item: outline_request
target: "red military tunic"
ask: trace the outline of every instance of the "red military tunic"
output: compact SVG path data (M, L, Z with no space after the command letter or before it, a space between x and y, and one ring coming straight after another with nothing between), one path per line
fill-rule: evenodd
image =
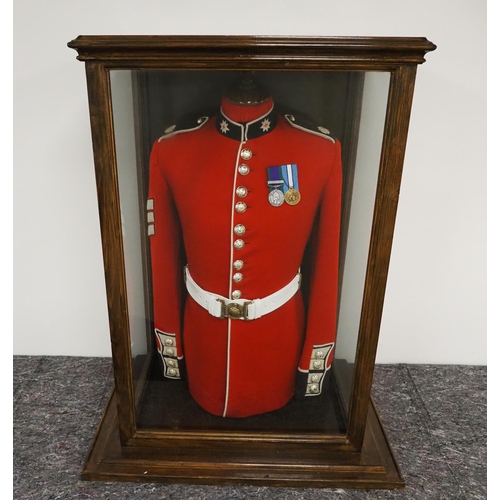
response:
M329 137L326 129L311 130L301 126L293 115L278 116L270 99L259 106L237 106L224 99L219 117L201 117L188 129L167 128L167 135L156 141L151 152L148 215L153 281L154 323L159 351L163 359L166 378L180 378L186 366L190 393L200 406L212 414L230 417L243 417L275 410L285 405L293 396L297 374L307 378L306 395L314 396L321 393L323 382L332 361L335 337L341 192L341 152L339 142ZM306 245L312 236L313 255L308 312L304 310L301 290L277 310L251 321L214 317L188 295L184 306L181 297L184 284L182 256L184 247L190 275L203 290L231 299L252 300L270 295L286 286L298 274ZM301 198L297 205L272 206L269 201L268 167L296 164Z

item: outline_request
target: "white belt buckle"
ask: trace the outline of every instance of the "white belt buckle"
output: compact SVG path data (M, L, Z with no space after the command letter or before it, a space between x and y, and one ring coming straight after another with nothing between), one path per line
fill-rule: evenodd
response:
M231 319L242 319L249 322L252 318L248 318L248 306L254 302L252 301L247 301L242 304L240 304L233 302L226 303L224 300L218 298L216 299L221 305L221 313L219 317L223 319L227 317Z

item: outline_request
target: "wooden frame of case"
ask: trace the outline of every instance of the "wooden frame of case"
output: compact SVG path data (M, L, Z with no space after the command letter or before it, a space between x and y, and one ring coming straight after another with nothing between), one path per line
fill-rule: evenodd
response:
M218 484L239 483L287 486L384 488L402 488L404 483L370 395L408 128L417 65L423 63L425 54L436 46L424 38L301 38L233 36L80 36L67 45L78 51L78 59L85 62L86 69L111 337L115 387L82 471L82 479L95 480L189 482ZM109 71L117 69L332 71L390 71L390 83L358 339L347 430L345 436L312 435L303 433L151 430L137 429L127 300Z

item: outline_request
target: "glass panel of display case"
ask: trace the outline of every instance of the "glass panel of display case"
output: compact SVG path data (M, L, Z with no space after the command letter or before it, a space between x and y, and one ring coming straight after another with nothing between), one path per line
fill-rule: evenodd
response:
M345 186L348 196L348 207L344 206L346 216L343 220L343 266L341 266L340 294L338 316L336 351L333 366L335 380L339 380L339 392L343 400L342 408L349 407L364 290L366 270L371 234L373 213L379 170L379 164L383 139L390 74L382 72L370 72L365 74L361 109L359 117L359 127L354 168L347 174L349 186Z
M206 429L273 432L288 431L340 435L346 432L365 278L386 111L390 74L385 72L256 72L251 74L226 71L111 70L110 75L129 318L137 424L139 429Z

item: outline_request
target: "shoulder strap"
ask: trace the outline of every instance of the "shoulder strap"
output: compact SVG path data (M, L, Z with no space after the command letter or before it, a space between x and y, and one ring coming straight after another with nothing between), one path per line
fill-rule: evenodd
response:
M308 116L300 113L292 112L285 112L283 114L285 118L292 127L299 129L304 131L324 138L330 140L334 143L337 141L330 135L330 131L326 128L318 125Z

